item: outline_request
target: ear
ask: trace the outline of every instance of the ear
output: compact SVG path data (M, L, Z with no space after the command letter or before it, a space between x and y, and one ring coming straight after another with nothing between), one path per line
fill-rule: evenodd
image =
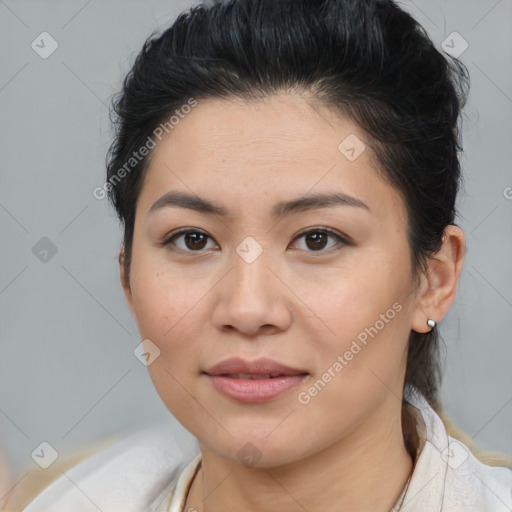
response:
M418 292L412 318L411 330L424 334L432 329L426 324L428 319L433 319L438 324L449 310L455 298L460 274L462 269L466 249L464 233L460 228L454 225L448 225L444 232L442 245L439 251L428 260L428 268L422 279Z
M125 271L125 251L123 246L120 251L118 259L119 263L120 280L128 307L134 316L133 296L132 295L129 279Z

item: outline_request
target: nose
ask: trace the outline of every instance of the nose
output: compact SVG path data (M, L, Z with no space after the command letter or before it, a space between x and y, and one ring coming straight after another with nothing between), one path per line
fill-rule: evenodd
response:
M247 261L235 251L230 259L230 271L218 285L218 298L213 315L213 322L218 329L225 331L236 330L245 335L254 337L260 334L273 334L285 331L290 326L291 318L291 305L288 299L293 295L286 285L286 279L273 269L278 266L272 263L270 256L270 251L265 250L252 262Z

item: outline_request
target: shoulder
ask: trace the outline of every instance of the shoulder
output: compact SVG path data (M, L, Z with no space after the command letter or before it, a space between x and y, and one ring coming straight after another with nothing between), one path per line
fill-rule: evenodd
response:
M14 508L13 500L8 500L7 511L40 512L85 512L101 510L112 512L139 512L147 509L148 505L177 479L181 470L199 451L197 440L174 420L127 434L123 438L87 457L68 469L61 470L58 477L24 508Z
M512 508L512 468L497 466L490 466L478 460L468 447L462 442L449 436L449 444L443 458L446 462L445 499L443 511L474 510L472 506L480 510L491 510L495 512L509 512Z
M100 442L88 443L77 447L73 450L72 454L60 455L58 459L46 469L33 465L23 467L18 480L15 484L11 477L8 493L4 497L5 502L2 510L9 512L20 512L47 487L65 472L85 459L105 449L109 446L120 440L122 436L103 438Z
M492 466L485 464L475 456L470 448L463 442L449 435L441 418L422 397L415 396L410 402L417 409L418 427L422 441L421 451L418 456L404 505L409 501L409 506L413 506L415 511L464 512L471 510L487 510L495 512L510 512L512 508L512 469L504 466Z

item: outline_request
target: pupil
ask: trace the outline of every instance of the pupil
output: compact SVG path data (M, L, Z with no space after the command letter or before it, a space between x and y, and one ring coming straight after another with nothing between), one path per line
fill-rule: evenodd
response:
M313 247L307 246L313 249L319 249L323 248L325 244L322 244L322 240L320 240L320 238L324 238L323 242L325 243L325 239L326 235L325 233L316 232L318 233L311 234L307 236L308 241L309 240L313 239Z
M201 233L193 233L191 234L189 233L185 235L185 237L187 246L191 249L202 249L204 246L204 239L203 242L202 240L203 244L201 247L201 240L197 240L201 237L205 238L205 236ZM190 246L190 242L192 242L192 247ZM195 244L199 243L199 247Z

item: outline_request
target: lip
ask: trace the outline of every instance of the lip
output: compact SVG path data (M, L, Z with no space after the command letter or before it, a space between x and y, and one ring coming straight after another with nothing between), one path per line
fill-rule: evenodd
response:
M255 380L243 379L238 379L226 376L218 376L206 375L216 390L231 399L245 403L259 403L268 401L293 388L302 382L307 376L303 375L293 375L277 378L267 378Z
M230 398L243 403L261 403L272 399L296 386L302 382L308 374L305 370L292 368L276 361L266 358L262 358L251 362L240 358L230 358L214 365L204 372L206 376L217 391ZM274 378L246 379L233 377L237 374L244 374L261 375L278 374L281 376Z
M309 372L303 369L299 369L290 367L271 359L265 358L261 358L254 361L247 361L239 357L235 357L224 360L214 365L204 372L210 376L229 375L244 373L257 375L276 374L287 376L298 375L302 375Z

